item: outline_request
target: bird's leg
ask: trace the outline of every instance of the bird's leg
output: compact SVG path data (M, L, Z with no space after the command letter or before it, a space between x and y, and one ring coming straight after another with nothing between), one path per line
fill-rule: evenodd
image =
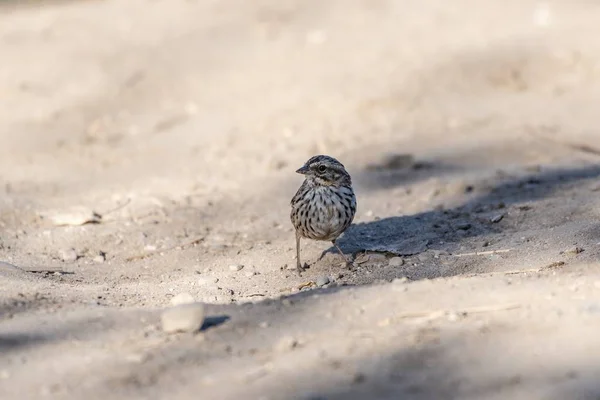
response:
M347 267L351 267L353 264L352 260L342 252L342 251L337 244L335 240L332 241L333 244L339 252L340 254L344 259Z
M300 240L301 238L298 232L296 232L296 239L297 259L297 271L300 276L304 269L301 264L300 257Z

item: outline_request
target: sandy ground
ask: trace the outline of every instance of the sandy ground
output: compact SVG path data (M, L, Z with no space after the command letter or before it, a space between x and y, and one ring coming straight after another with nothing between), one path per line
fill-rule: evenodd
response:
M0 2L0 399L400 399L597 399L600 395L600 207L598 105L600 101L600 4L592 1L470 0L214 0L94 0L74 2ZM350 271L327 243L304 242L302 255L311 267L301 278L294 274L294 235L289 219L289 200L303 179L293 171L317 152L340 158L354 178L359 206L356 222L339 242L357 261ZM183 292L206 304L207 321L199 334L168 334L161 330L160 312Z

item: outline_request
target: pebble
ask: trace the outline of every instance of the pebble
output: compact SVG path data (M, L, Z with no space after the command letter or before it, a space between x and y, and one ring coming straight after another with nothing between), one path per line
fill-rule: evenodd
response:
M246 278L247 277L249 278L256 275L257 275L257 273L253 271L249 271L244 274Z
M195 302L195 300L194 296L189 293L185 292L179 294L170 299L170 304L174 306L193 303Z
M430 255L426 253L422 253L417 256L417 257L419 261L424 262L428 261L430 259Z
M233 265L229 265L229 270L235 272L242 270L244 267L244 265L239 264L235 264Z
M327 276L319 276L316 280L316 284L319 288L320 287L324 286L330 283L330 278Z
M461 230L468 230L470 229L472 225L469 223L460 223L456 225L456 229Z
M199 285L205 285L209 284L216 283L220 280L219 279L215 277L202 277L197 280Z
M497 223L501 221L504 217L504 214L500 214L493 216L490 220L491 223Z
M584 249L580 247L576 246L574 246L564 251L565 254L571 254L575 255L580 253L584 251Z
M404 265L404 259L401 257L392 257L389 261L389 266L392 267L398 267Z
M454 312L451 312L447 314L447 320L450 322L455 322L459 320L460 319L460 315L458 313Z
M281 338L277 344L275 346L275 351L279 352L283 352L291 350L297 347L298 345L298 340L291 336L286 336L282 338Z
M54 213L48 216L50 221L56 226L77 226L84 225L88 223L100 223L102 217L98 214L91 210L78 207L63 213Z
M77 260L78 256L76 252L73 248L69 248L71 249L65 249L61 250L59 255L61 260L64 262L73 262Z
M106 256L107 255L103 252L101 252L93 258L93 262L97 263L101 263L105 262Z
M199 331L204 321L204 305L201 303L191 303L189 304L183 304L164 310L161 315L161 322L162 330L167 333L186 332L195 332Z

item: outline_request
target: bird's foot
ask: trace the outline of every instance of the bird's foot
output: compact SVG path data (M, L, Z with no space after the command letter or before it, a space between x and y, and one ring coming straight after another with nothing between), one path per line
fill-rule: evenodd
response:
M353 271L356 267L356 266L353 261L349 260L345 260L342 265L343 265L342 269L348 269L346 270Z
M342 256L344 260L342 264L343 266L342 268L352 271L356 266L353 259L351 257L347 256L344 254L342 254Z
M308 264L305 263L303 267L298 261L296 270L299 277L301 277L303 272L308 268Z

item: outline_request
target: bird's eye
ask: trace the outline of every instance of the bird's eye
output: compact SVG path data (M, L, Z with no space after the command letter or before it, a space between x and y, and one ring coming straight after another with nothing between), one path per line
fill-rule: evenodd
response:
M327 169L325 165L321 165L318 167L318 171L321 173L324 173L326 170Z

